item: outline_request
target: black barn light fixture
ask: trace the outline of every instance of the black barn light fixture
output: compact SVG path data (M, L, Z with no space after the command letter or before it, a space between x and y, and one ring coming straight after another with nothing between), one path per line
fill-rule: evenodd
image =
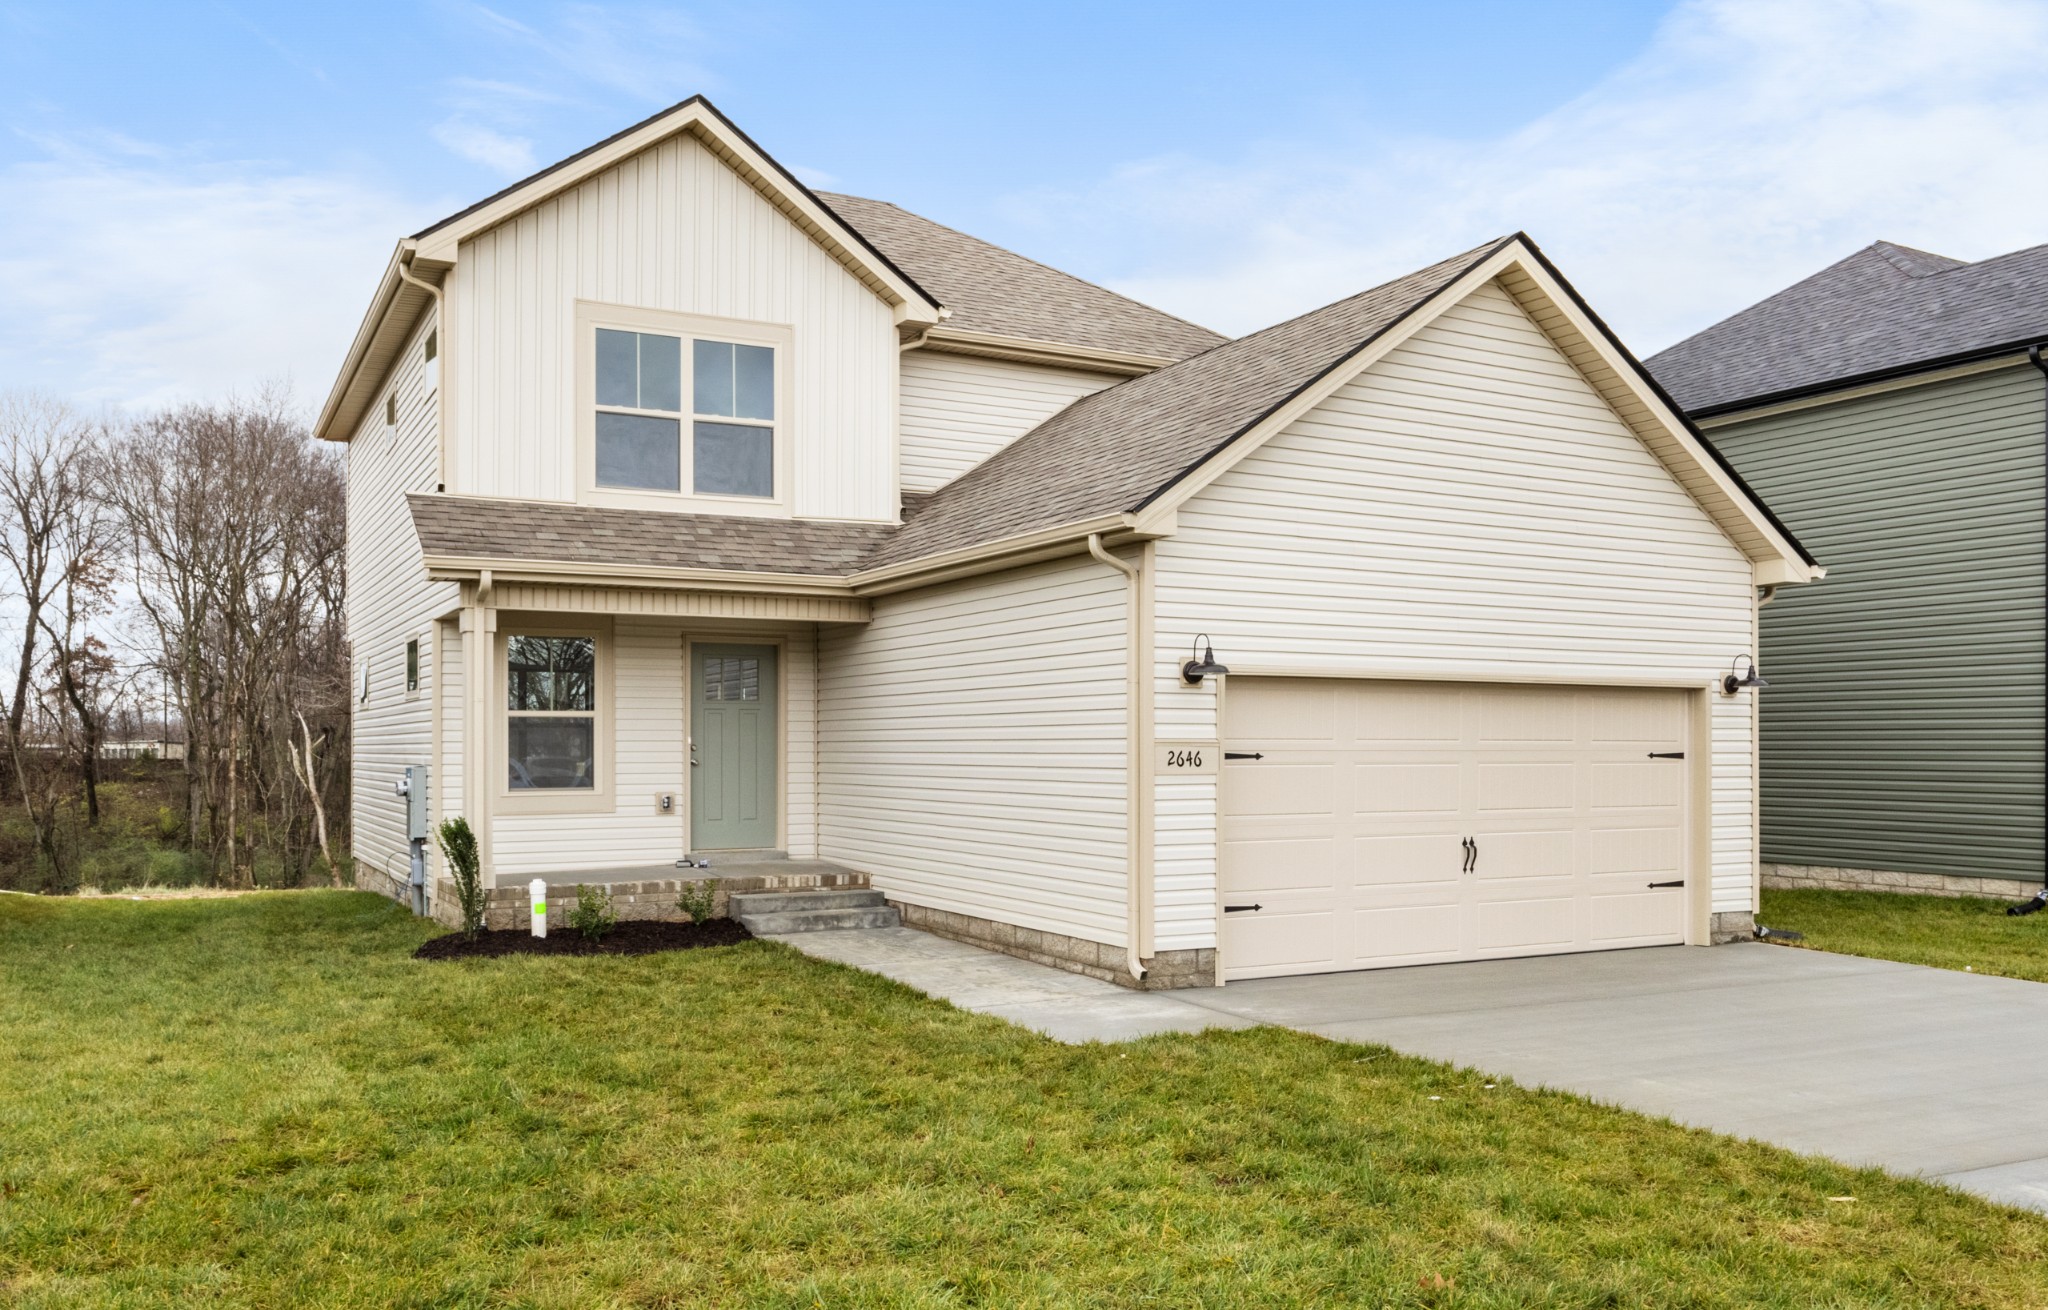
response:
M1721 689L1724 695L1733 696L1743 688L1764 688L1770 685L1760 673L1754 659L1746 654L1740 654L1732 661L1730 672L1721 678ZM1748 668L1742 668L1746 661Z
M1216 661L1208 635L1204 633L1196 636L1191 646L1191 657L1182 667L1181 672L1185 685L1198 687L1208 676L1229 674L1229 668ZM1199 657L1193 657L1197 647L1200 651Z

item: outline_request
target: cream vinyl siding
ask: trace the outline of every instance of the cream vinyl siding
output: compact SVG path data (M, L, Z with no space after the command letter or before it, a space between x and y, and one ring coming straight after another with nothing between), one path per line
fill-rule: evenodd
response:
M857 629L828 630L821 651L820 855L871 873L874 885L896 900L1101 942L1123 943L1126 923L1126 585L1122 575L1090 559L1044 565L875 600L872 623Z
M431 764L435 668L434 619L457 602L455 586L428 581L404 496L408 492L435 490L438 458L434 400L423 384L420 346L436 323L431 312L416 328L396 367L346 446L348 575L347 622L352 651L352 848L354 856L377 869L403 876L409 867L404 804L393 788L406 766ZM421 686L415 696L405 690L405 646L415 637L421 641ZM387 428L385 397L396 390L398 424ZM361 699L364 662L370 667L370 697Z
M494 869L499 885L576 870L669 864L686 854L688 790L685 713L684 625L671 621L620 616L613 620L610 706L613 749L609 766L614 770L611 811L584 814L494 814ZM815 854L813 681L815 664L812 630L807 627L787 634L782 656L786 726L781 803L792 857L807 858ZM687 634L704 641L768 640L757 630L745 637L694 629ZM675 792L678 809L667 816L658 813L654 799L661 792ZM500 614L500 633L518 630L519 617ZM488 771L495 784L504 766L499 747ZM558 623L568 616L528 616ZM494 714L503 717L503 701L494 699Z
M942 487L1079 398L1124 379L1115 376L1008 361L941 353L922 349L903 354L900 381L900 450L902 489L909 492L929 492Z
M578 362L575 305L580 300L786 326L795 338L785 360L789 466L781 471L795 516L891 520L898 514L893 462L897 341L891 309L694 138L683 134L658 145L463 243L448 289L453 308L451 383L456 389L450 490L477 495L569 501L577 499Z
M1752 567L1506 293L1490 284L1448 311L1180 508L1178 534L1155 545L1157 738L1216 741L1215 684L1183 690L1175 673L1197 631L1212 635L1218 658L1234 669L1361 674L1440 669L1439 677L1568 678L1587 684L1660 676L1706 684L1739 652L1754 651ZM1215 945L1215 780L1157 780L1155 946L1161 950ZM1752 696L1712 697L1712 910L1753 909Z

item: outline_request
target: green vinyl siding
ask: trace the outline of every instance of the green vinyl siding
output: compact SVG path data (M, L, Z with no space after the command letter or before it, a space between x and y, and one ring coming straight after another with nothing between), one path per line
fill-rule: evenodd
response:
M2043 535L2044 379L2025 365L1734 423L1708 435L1829 571L1818 584L1785 588L1762 613L1762 667L1771 684L1762 694L1762 856L1767 862L2039 880L2043 867L2044 598Z

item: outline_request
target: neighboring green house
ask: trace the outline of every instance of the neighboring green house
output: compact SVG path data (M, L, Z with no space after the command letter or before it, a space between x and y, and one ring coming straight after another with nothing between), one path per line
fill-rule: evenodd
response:
M2044 382L2028 348L2048 340L2048 244L1970 264L1881 241L1647 360L1660 383L1829 570L1822 586L1789 589L1762 612L1762 852L1765 885L1871 886L2009 896L2044 878L2044 581Z

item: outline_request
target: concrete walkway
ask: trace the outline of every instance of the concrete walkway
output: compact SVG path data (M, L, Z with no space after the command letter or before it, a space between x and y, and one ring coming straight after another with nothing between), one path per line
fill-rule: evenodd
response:
M800 935L779 939L807 953L875 971L971 1010L1003 1017L1062 1041L1119 1041L1157 1033L1272 1024L1346 1041L1376 1043L1790 1149L1942 1180L1994 1200L2048 1212L2048 985L1749 943L1709 949L1676 947L1238 982L1219 989L1139 993L905 929Z

